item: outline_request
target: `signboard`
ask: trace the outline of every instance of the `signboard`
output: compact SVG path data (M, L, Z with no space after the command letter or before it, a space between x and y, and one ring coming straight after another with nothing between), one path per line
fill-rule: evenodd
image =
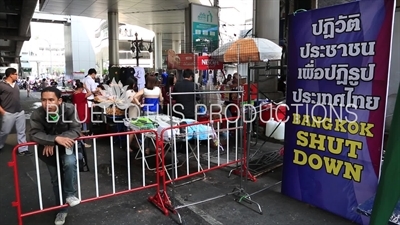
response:
M218 61L219 60L214 59L209 56L199 56L197 61L197 68L200 70L214 70L223 69L223 63Z
M197 55L196 55L192 53L188 53L176 54L171 48L169 51L168 49L167 60L167 69L177 69L179 70L190 69L194 70L196 67L197 59Z
M27 73L32 72L32 68L28 67L22 67L22 71L25 72L29 72Z
M219 18L218 13L219 9L217 7L213 7L194 4L190 4L191 10L191 22L193 50L196 52L212 52L219 47Z
M288 115L286 125L282 193L299 200L321 208L361 224L368 224L368 218L362 217L353 209L373 196L376 191L380 167L387 94L393 12L393 0L364 0L300 13L290 16L289 28L287 93Z

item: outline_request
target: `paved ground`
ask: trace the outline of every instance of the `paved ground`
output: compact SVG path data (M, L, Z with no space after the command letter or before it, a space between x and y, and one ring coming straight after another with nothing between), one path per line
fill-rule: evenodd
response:
M326 224L339 225L352 224L349 221L280 194L280 184L251 196L253 201L258 202L262 208L262 215L254 211L255 205L241 204L237 203L232 195L177 210L188 225L255 224L266 225L283 224L316 225ZM74 225L93 224L99 225L124 224L131 225L136 224L163 225L176 224L171 218L165 216L151 204L147 201L147 197L154 195L156 191L152 188L141 191L83 204L71 209L66 224ZM169 185L170 198L175 199L176 205L188 204L221 195L229 194L234 188L241 187L248 193L254 193L281 180L281 173L280 168L271 173L260 176L256 182L241 182L239 177L235 176L227 177L229 169L220 169L207 174L206 179L175 188L174 193ZM10 205L15 198L12 171L6 166L11 157L11 147L16 144L16 136L13 134L8 137L6 147L0 155L0 225L16 225L16 210ZM31 157L18 157L23 208L24 212L38 209L38 201L36 185L35 158ZM112 180L109 174L110 156L110 144L104 140L100 140L97 144L98 176L100 188L100 193L110 193L112 189ZM116 190L122 190L127 188L127 154L115 145L115 158ZM81 173L82 198L91 197L95 195L93 159L90 164L91 172ZM54 201L48 174L44 165L40 162L43 199L44 206L51 206ZM24 225L45 224L53 224L54 212L48 212L38 215L24 218ZM131 155L131 174L132 186L141 185L141 163ZM38 100L37 92L30 98L26 98L23 92L22 102L27 114L27 122L29 122L29 115ZM156 182L153 172L146 172L146 183L150 184ZM88 148L89 159L93 158L93 148ZM279 146L272 144L265 148L279 148Z

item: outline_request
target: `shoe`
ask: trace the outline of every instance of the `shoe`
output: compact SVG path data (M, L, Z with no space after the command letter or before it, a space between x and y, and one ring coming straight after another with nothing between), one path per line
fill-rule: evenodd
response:
M65 222L65 220L68 214L66 213L58 213L56 216L56 218L54 222L55 222L55 225L63 225Z
M19 156L29 156L33 154L28 150L25 151L21 152L18 153Z
M80 204L80 200L76 197L75 196L71 196L66 198L66 202L68 203L70 207L73 207L79 204Z
M85 148L90 148L92 146L90 144L84 143Z

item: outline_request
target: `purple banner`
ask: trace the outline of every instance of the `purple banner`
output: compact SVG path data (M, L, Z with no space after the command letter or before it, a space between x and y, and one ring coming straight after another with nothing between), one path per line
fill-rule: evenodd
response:
M360 216L355 210L357 206L373 196L376 190L380 167L386 105L394 4L394 0L364 0L300 13L291 16L289 26L287 94L288 118L286 125L282 193L299 200L321 208L361 224L368 224L368 218Z

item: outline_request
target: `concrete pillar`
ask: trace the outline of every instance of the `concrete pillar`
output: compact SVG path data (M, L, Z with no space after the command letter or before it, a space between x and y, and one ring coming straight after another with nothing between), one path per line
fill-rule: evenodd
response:
M269 39L269 40L275 42L273 43L279 44L279 38L280 6L280 0L254 0L253 9L253 21L254 27L253 33L256 37Z
M214 70L213 73L213 84L216 85L217 85L217 82L218 70ZM215 7L219 7L219 0L214 0L214 2L213 2ZM215 47L214 49L215 49L219 48L220 44L220 39L218 39L218 46ZM220 18L220 11L218 11L218 18ZM219 21L218 27L220 27L220 23Z
M155 47L154 45L155 51L155 69L156 71L163 68L163 64L162 47L162 33L157 33L155 39Z
M177 40L173 40L172 43L172 48L175 52L177 54L181 53L181 41Z
M108 31L109 51L109 66L118 65L119 65L119 24L118 13L116 12L108 12Z
M37 73L36 77L39 78L40 78L40 63L41 62L37 61Z
M75 72L78 72L82 70L86 72L91 68L96 68L95 52L91 44L91 40L86 32L82 32L85 28L80 17L76 16L71 16L71 22L64 25L64 36L65 58L65 62L66 74L71 75Z
M72 37L72 23L66 23L64 26L64 37L65 57L65 64L66 74L71 75L73 74L74 70L73 64L74 64L73 60L73 56ZM38 77L40 73L40 71L39 62L38 64Z

